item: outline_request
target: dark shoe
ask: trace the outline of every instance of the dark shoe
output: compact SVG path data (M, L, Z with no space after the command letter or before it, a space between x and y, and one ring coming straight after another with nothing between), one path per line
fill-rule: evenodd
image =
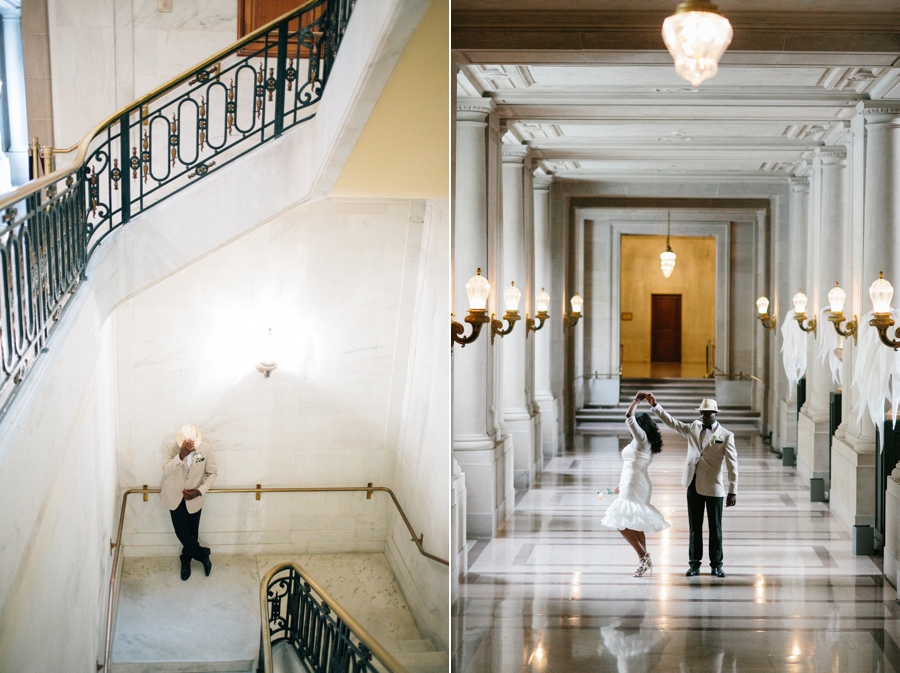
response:
M209 576L212 568L212 565L210 559L210 550L205 548L206 553L203 561L202 562L206 576Z
M181 580L186 581L190 576L191 572L190 563L189 559L186 563L182 561L181 568Z
M727 576L724 572L721 567L716 567L711 569L711 575L720 578L724 578Z
M691 577L699 575L699 569L694 567L691 567L687 570L686 575L687 577Z

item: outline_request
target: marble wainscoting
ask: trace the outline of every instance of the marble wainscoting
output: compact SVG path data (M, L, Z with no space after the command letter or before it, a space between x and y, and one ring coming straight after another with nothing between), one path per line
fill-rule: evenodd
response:
M407 652L421 655L430 649L431 659L438 658L429 641L423 642L397 583L383 554L278 555L276 556L212 556L213 572L207 577L199 563L192 563L192 576L186 581L181 581L178 557L125 559L121 582L110 669L115 673L223 671L251 671L258 657L260 626L259 589L262 576L277 563L293 560L302 567L380 643L394 655L403 658Z

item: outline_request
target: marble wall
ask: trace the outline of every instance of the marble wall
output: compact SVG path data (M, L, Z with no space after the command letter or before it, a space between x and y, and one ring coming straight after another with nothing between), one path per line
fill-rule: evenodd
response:
M423 544L428 553L450 560L450 392L450 361L447 350L446 322L442 318L449 314L449 203L445 201L427 201L421 235L411 240L407 249L409 257L416 258L414 244L419 246L417 269L405 284L406 291L414 294L412 316L400 315L401 324L409 323L409 337L398 345L393 382L402 396L396 445L396 467L392 482L397 495L418 534L424 534ZM449 622L448 567L420 555L410 540L408 531L395 510L391 510L385 553L423 636L431 638L438 650L449 650Z

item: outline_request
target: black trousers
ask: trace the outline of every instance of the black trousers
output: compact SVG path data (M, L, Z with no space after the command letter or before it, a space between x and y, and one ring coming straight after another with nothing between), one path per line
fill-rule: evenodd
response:
M173 525L176 535L183 546L181 560L183 564L189 563L193 559L203 562L207 558L208 550L200 545L198 539L199 524L202 510L192 513L187 512L186 502L183 498L178 507L170 512Z
M704 513L706 513L709 524L709 550L710 564L712 568L721 567L723 560L722 537L722 515L725 497L705 496L700 494L695 490L695 477L687 489L687 503L689 519L689 563L692 568L699 568L703 557L703 529Z

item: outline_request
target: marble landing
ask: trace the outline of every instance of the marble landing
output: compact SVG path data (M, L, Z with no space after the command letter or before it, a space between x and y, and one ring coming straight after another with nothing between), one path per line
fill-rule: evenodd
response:
M144 673L163 671L170 673L204 673L214 671L246 672L254 668L258 654L260 629L259 584L266 571L277 563L290 560L299 563L389 651L402 652L421 638L398 585L383 554L373 553L279 556L217 556L214 552L212 573L207 578L199 562L192 563L192 576L186 581L180 580L180 561L169 557L128 558L124 560L111 656L111 670L115 673Z

